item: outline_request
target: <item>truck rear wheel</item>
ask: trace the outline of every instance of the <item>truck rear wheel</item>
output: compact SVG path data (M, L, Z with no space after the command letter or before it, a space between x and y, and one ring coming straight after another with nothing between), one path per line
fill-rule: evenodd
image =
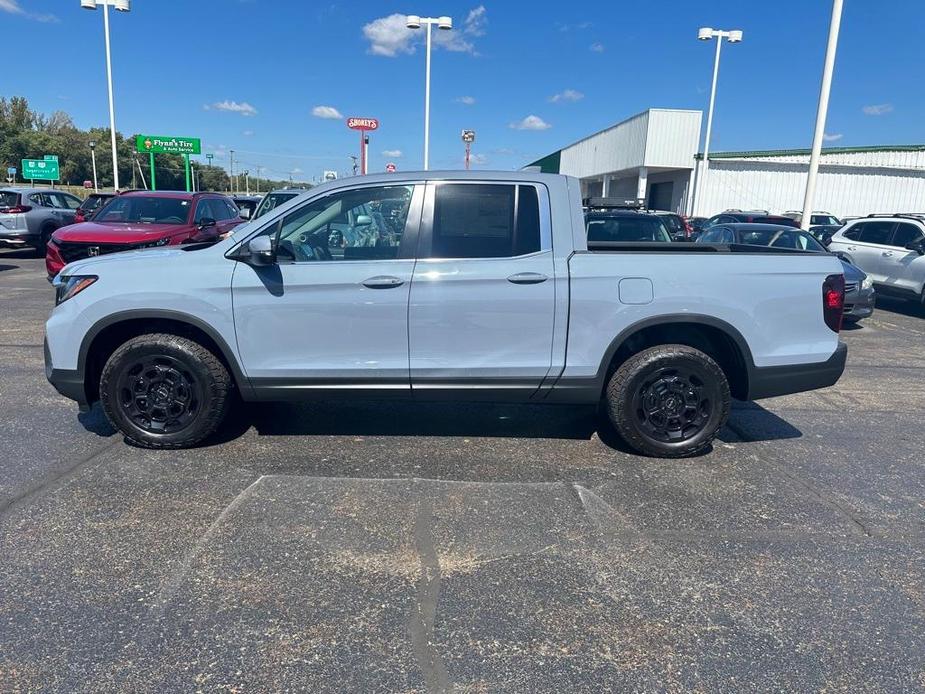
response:
M132 338L114 351L103 368L100 383L100 400L110 422L132 443L146 448L181 448L194 446L214 432L226 416L233 387L232 379L221 360L209 350L193 340L169 334L149 334Z
M707 449L718 431L727 420L730 407L730 391L727 378L717 363L704 352L685 345L661 345L641 351L629 358L613 373L606 388L605 402L610 420L622 439L636 451L649 456L674 458L694 455Z

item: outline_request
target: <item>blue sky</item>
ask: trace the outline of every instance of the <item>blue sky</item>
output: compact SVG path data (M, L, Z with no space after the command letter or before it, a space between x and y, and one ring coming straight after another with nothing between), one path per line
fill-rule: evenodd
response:
M462 128L476 129L475 163L482 168L512 169L649 107L706 109L714 45L695 40L698 26L744 30L743 43L724 46L712 143L713 151L810 146L831 5L828 0L648 0L644 2L584 3L538 0L529 3L506 0L377 2L358 0L348 3L289 0L132 0L132 12L111 16L117 127L122 131L200 137L218 164L227 165L227 150L253 171L259 165L273 176L309 180L326 169L348 170L359 138L339 116L377 117L382 127L370 136L370 171L381 171L389 160L406 170L421 168L423 115L423 32L408 33L397 14L451 15L456 29L439 37L432 64L431 167L458 168L463 162ZM829 146L924 143L925 2L920 0L846 0L828 122ZM78 0L0 0L0 30L17 38L5 51L15 69L3 70L1 95L25 95L39 111L67 110L81 128L108 124L101 11L80 10ZM52 50L23 50L23 42L56 47Z

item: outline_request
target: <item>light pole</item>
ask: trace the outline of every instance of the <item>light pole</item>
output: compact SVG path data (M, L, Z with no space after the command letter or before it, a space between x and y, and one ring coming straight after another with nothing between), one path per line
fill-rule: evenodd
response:
M230 156L229 174L230 184L232 194L235 194L235 187L234 172L233 168L234 164L234 160L233 156L234 154L234 150L229 150Z
M424 146L423 169L428 171L429 165L429 144L430 110L431 30L432 25L436 24L440 30L452 30L452 18L448 16L443 16L436 18L408 15L406 19L406 26L410 29L418 29L426 25L426 48L425 71L425 108L424 131Z
M117 11L129 12L131 8L131 0L80 0L81 7L85 9L96 10L99 4L103 5L104 30L106 59L111 139L114 185L114 190L119 191L119 180L114 111L109 24L109 6L112 5Z
M246 195L248 196L250 195L249 186L249 170L244 170L243 174L244 174L246 190Z
M91 152L92 168L93 176L93 183L95 192L99 192L98 188L97 173L95 154L95 142L90 140L89 145Z
M255 190L255 194L259 195L260 191L260 171L261 167L256 165Z
M721 46L724 39L732 43L742 42L743 34L742 30L715 30L710 27L701 27L698 32L698 39L702 41L717 39L707 122L703 152L703 158L699 173L696 178L696 187L692 209L693 214L697 215L702 207L701 195L709 166L709 159L708 159L717 82L720 58Z
M462 140L465 144L465 169L470 170L470 161L471 145L475 140L475 130L462 130L461 137Z
M801 221L801 229L809 230L814 203L815 190L828 107L842 11L842 0L834 0L831 19L819 100L810 162Z

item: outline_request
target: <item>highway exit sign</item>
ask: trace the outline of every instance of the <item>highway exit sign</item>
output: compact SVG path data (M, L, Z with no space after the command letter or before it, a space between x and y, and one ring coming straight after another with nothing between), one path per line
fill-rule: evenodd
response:
M138 135L136 138L136 151L143 153L201 154L201 142L199 138L161 136L145 135Z
M52 181L59 180L59 163L56 155L45 155L44 159L23 159L21 163L22 173L22 178L30 180L47 180Z

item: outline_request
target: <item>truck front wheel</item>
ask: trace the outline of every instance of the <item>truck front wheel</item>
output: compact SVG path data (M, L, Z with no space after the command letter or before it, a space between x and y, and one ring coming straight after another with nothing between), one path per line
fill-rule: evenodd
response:
M226 416L233 387L232 379L221 360L209 350L193 340L169 334L147 334L130 339L115 350L103 368L100 383L100 399L106 415L112 424L132 443L146 448L182 448L196 445L215 431Z
M730 390L726 376L718 364L704 352L688 346L675 344L655 346L633 355L614 371L606 387L605 402L610 420L620 436L634 450L649 456L674 458L694 455L707 449L718 431L727 420L730 407Z

